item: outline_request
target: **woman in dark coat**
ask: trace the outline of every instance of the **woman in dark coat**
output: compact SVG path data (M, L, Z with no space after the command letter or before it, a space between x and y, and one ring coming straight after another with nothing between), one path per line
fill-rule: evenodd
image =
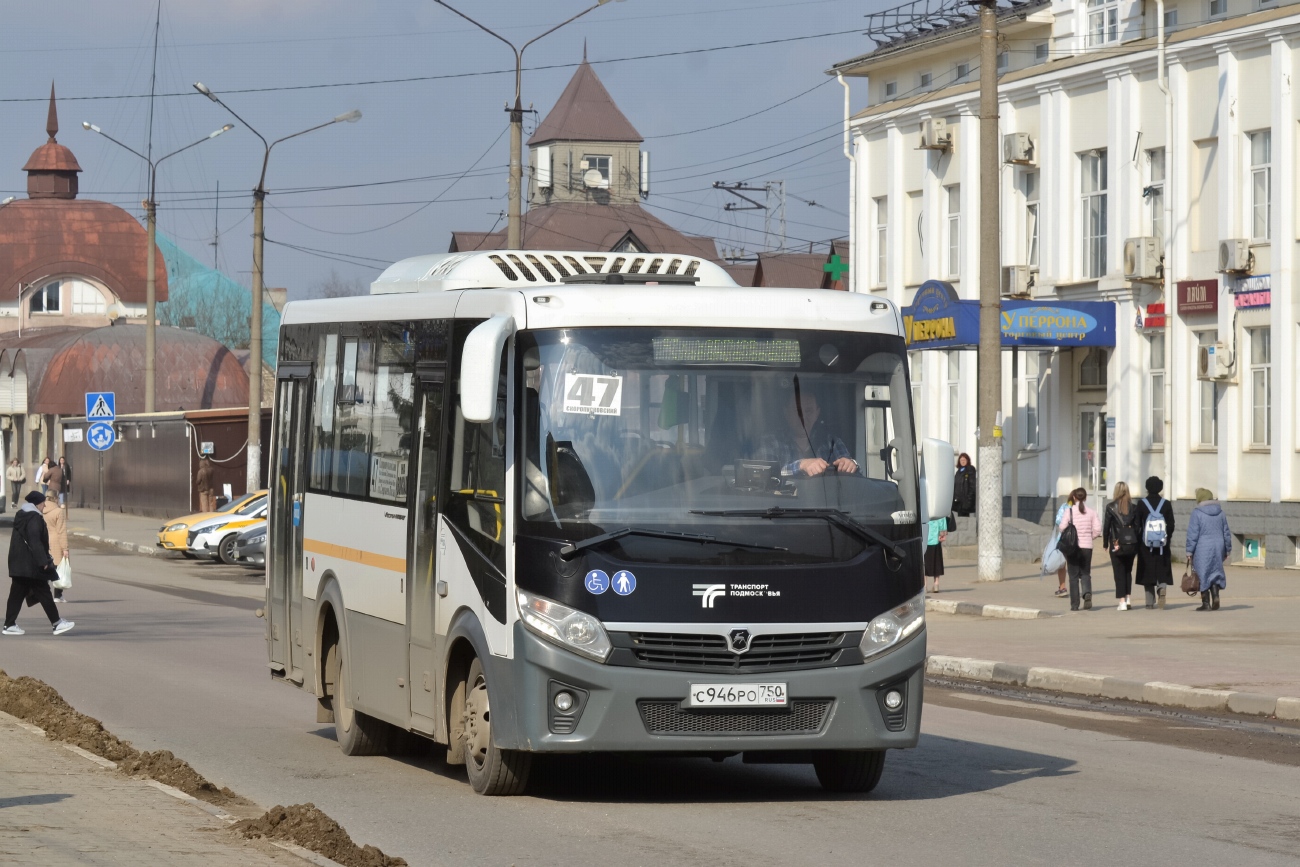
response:
M1137 561L1136 583L1144 587L1147 610L1157 607L1164 609L1166 602L1166 588L1173 583L1170 544L1174 531L1174 514L1172 504L1162 498L1163 482L1160 478L1153 476L1145 481L1147 496L1135 504L1137 512L1135 525L1138 529L1139 541ZM1165 543L1161 546L1151 546L1146 531L1149 518L1155 514L1163 518L1165 525Z
M48 528L38 505L44 503L45 497L36 491L26 496L26 502L15 516L8 558L8 568L12 583L7 603L2 634L6 636L21 636L25 632L15 624L24 601L30 594L38 601L49 619L55 635L62 634L73 628L74 624L61 618L51 595L50 581L55 577L55 564L50 554Z
M973 514L976 508L976 501L977 483L976 470L971 463L969 455L965 453L961 453L958 458L954 482L954 489L953 510L958 516L967 517Z

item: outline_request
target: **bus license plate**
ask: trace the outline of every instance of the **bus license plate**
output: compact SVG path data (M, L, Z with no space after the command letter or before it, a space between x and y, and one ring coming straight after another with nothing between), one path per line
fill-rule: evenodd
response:
M787 685L783 683L743 684L692 684L688 695L688 707L788 707Z

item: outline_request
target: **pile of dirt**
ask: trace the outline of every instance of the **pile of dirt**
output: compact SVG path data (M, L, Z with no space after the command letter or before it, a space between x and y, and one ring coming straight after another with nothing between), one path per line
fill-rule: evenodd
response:
M277 805L259 818L244 820L232 826L233 830L249 839L260 838L290 842L314 851L347 867L408 867L404 859L387 856L375 846L358 847L341 826L311 803L286 806Z
M216 786L169 751L141 752L105 729L100 721L74 710L53 688L41 681L27 676L12 679L0 669L0 710L45 730L47 738L74 745L94 754L118 763L119 771L129 776L145 776L176 788L196 798L221 806L251 804L227 788Z

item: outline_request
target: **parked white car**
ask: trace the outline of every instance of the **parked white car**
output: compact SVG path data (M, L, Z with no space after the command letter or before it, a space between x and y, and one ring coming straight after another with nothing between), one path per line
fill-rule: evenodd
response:
M187 538L187 550L195 556L216 559L230 566L237 562L235 544L239 534L250 526L264 520L268 509L268 500L264 497L250 503L233 514L223 514L198 522L190 528Z

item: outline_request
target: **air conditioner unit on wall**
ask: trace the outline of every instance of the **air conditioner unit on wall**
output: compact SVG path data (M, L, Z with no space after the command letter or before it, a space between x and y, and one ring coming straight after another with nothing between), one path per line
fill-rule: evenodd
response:
M1003 137L1003 162L1024 165L1034 165L1036 162L1034 142L1027 132L1006 133Z
M1161 278L1161 253L1158 238L1147 236L1125 239L1123 251L1124 278L1131 281L1155 281Z
M1197 375L1199 380L1212 381L1218 381L1231 380L1235 373L1235 359L1225 343L1217 342L1212 344L1199 347L1198 354Z
M1253 266L1253 257L1250 251L1248 239L1227 239L1219 241L1218 271L1230 273L1239 272L1249 272Z
M1003 297L1029 296L1032 280L1032 275L1028 266L1020 265L1002 266L1001 293Z
M948 129L946 120L942 118L926 118L921 124L920 149L929 149L946 150L952 146L952 136Z

